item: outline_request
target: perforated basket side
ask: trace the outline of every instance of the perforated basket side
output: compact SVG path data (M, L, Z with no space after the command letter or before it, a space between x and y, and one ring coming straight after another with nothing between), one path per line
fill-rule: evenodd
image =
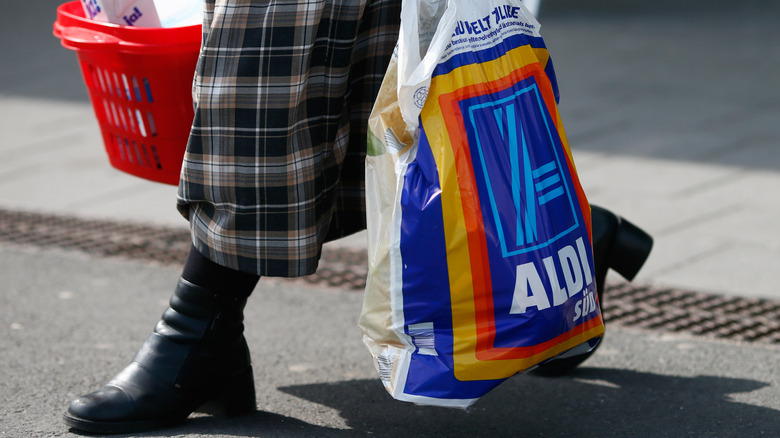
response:
M96 59L91 53L79 52L81 67L96 117L100 126L107 155L112 166L118 169L142 178L169 184L177 184L182 160L193 115L190 87L196 58L192 56L180 56L178 60L170 56L157 60L150 56L134 55L117 56L113 61L101 55Z

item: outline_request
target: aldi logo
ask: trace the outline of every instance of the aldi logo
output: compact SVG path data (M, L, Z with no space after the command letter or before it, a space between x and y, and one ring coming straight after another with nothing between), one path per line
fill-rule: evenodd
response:
M408 347L415 348L409 367L428 373L450 366L439 359L452 355L452 374L441 380L443 387L467 387L476 382L508 376L603 334L603 323L596 305L593 260L586 217L588 205L573 168L556 106L555 90L543 63L526 63L543 49L525 47L502 58L476 63L473 57L498 53L488 50L453 58L432 77L429 94L420 116L421 129L416 157L404 170L399 250L402 256L403 311ZM431 388L428 382L412 378L404 383L406 390L424 392ZM447 303L441 319L431 316L429 303Z
M471 97L459 102L471 152L477 185L480 186L480 197L486 196L489 205L483 205L483 214L492 218L504 258L543 248L577 229L579 225L565 158L559 155L560 147L556 129L540 95L537 84L529 79L517 87L490 94Z

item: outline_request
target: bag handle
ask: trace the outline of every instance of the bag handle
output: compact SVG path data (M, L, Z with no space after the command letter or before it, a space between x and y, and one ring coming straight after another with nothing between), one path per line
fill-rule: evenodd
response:
M456 2L452 0L402 0L401 25L398 46L398 97L401 114L410 132L416 138L418 118L425 101L432 74L455 28ZM428 46L423 55L421 52L421 45ZM430 43L425 45L428 38Z

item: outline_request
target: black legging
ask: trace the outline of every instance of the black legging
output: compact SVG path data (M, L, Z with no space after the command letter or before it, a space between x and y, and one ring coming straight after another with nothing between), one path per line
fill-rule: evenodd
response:
M182 272L182 278L190 282L207 289L216 293L222 293L241 298L247 297L251 294L259 280L260 276L230 269L216 263L204 256L192 245Z

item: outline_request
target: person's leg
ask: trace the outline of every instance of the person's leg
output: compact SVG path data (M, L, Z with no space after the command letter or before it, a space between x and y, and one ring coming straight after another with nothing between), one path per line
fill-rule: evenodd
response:
M136 354L130 365L99 390L74 400L64 416L65 423L72 428L95 433L127 433L170 426L185 420L191 412L208 407L208 412L232 415L253 412L256 407L254 384L249 351L243 335L243 307L260 277L220 266L202 255L193 247L190 253L169 305L152 333Z
M249 354L243 336L242 309L254 280L238 275L238 270L266 276L295 277L315 272L324 240L355 232L365 226L362 179L366 137L364 125L397 37L401 0L302 0L297 2L232 0L204 0L203 44L194 81L195 116L183 163L176 207L190 222L195 245L212 259L237 271L212 266L193 251L166 313L131 365L100 390L74 401L65 417L66 424L78 429L104 433L158 428L183 420L202 403L212 399L233 412L253 410L255 401ZM349 137L349 114L353 114L356 135Z
M246 298L251 294L257 284L260 277L257 275L234 270L220 265L214 262L202 254L192 246L184 266L182 274L183 279L207 289L212 290L223 290L235 296Z

